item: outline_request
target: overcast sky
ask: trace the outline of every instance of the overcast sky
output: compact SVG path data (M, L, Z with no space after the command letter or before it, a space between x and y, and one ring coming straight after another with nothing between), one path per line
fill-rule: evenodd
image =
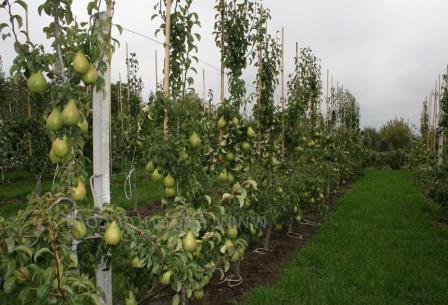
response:
M446 19L448 8L448 0L274 0L265 0L265 6L271 9L273 19L269 29L274 32L284 26L286 35L286 73L291 72L296 41L302 47L311 47L318 57L322 58L323 79L325 83L325 72L328 68L334 76L334 84L337 81L354 94L361 106L362 126L380 126L387 120L397 116L404 117L413 123L417 124L422 101L434 86L438 74L444 72L448 63L448 23ZM115 54L113 60L113 79L118 80L119 72L125 80L125 44L128 43L130 52L136 52L140 63L140 73L145 85L145 97L155 86L155 65L154 52L158 49L159 75L160 80L163 60L162 47L149 40L125 31L119 38L122 44ZM117 0L115 22L135 31L153 37L158 21L151 21L150 16L154 13L153 5L156 1L140 0ZM201 60L219 67L219 54L212 37L214 18L214 0L194 0L194 10L198 12L203 26L199 31L203 38L199 47L199 56ZM30 8L30 31L32 40L38 42L45 41L42 27L49 21L37 15L37 6L44 1L28 1ZM219 72L201 62L197 67L200 72L205 68L207 90L212 88L218 98ZM0 54L3 59L5 71L10 67L14 54L11 40L0 42ZM73 8L79 20L86 19L86 0L76 0ZM198 92L202 93L202 74L197 79L196 87ZM252 84L254 77L253 73L249 70L245 75L247 82ZM0 21L5 22L7 18L6 12L0 11Z

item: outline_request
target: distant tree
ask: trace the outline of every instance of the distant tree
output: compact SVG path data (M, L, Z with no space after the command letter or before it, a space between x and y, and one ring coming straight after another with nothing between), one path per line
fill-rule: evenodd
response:
M421 113L420 122L420 131L421 137L424 143L426 143L428 135L429 127L429 120L428 109L428 105L427 101L424 101L423 104L423 108Z
M381 141L381 146L382 150L386 151L395 150L407 150L411 147L412 139L412 132L411 128L407 122L402 118L397 118L390 120L382 127L380 131Z
M443 76L445 83L445 84L442 89L442 97L440 101L440 120L439 125L443 132L446 134L448 130L448 86L447 84L448 80L448 76L447 74Z
M380 134L375 128L371 127L367 127L362 130L363 141L363 145L367 148L373 150L379 150L381 145L381 138Z

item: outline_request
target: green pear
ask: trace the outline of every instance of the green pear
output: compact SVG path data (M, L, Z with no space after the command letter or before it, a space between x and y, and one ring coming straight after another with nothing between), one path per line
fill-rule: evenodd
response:
M112 221L112 222L107 228L105 232L103 237L106 244L107 245L114 246L119 244L121 240L121 231L116 221Z
M74 69L76 73L83 75L83 74L87 73L90 67L90 62L82 51L78 51L75 55L73 61L72 60L73 69Z
M64 158L68 153L69 149L68 142L66 137L62 138L64 139L57 138L53 141L52 148L53 153L55 157L60 158Z
M72 188L71 191L71 193L73 200L78 201L82 201L86 199L86 193L87 195L85 183L80 180L79 179L77 186Z
M62 114L59 109L58 107L55 107L47 118L46 123L47 130L48 129L52 131L56 131L62 128L63 125Z
M78 109L77 107L74 99L70 99L64 107L62 114L62 119L64 123L65 124L70 126L75 125L79 122L81 118L81 114Z
M92 64L91 64L88 71L82 76L82 79L83 81L86 85L93 84L97 81L98 78L97 71L94 65Z
M36 72L31 74L31 75L27 80L27 86L30 92L35 93L41 93L45 92L47 84L46 80L41 70L40 70Z
M197 241L193 233L189 230L182 239L182 246L184 251L189 252L193 252L197 247Z

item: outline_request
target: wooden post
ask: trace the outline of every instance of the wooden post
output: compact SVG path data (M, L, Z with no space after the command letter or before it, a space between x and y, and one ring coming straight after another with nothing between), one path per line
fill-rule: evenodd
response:
M121 129L123 133L124 131L124 126L123 113L123 109L122 92L122 84L121 73L119 73L119 92L118 96L119 104L119 109L121 124Z
M438 152L438 165L441 166L443 162L443 149L444 135L442 130L439 127L437 128L438 132L437 146ZM441 76L439 73L438 82L438 103L439 101L438 110L438 119L440 120L441 113L440 112L440 102L442 98L442 91ZM437 125L439 125L440 122L438 120Z
M221 2L221 72L220 70L221 76L221 95L220 99L221 105L224 105L225 101L225 92L224 94L225 86L225 68L224 64L225 54L225 45L224 41L225 37L224 31L225 15L225 7L226 5L225 0L220 0Z
M297 41L296 43L296 57L297 61L299 57L299 45Z
M169 99L169 89L170 83L169 79L170 73L170 50L171 28L171 10L172 0L166 0L166 19L165 42L164 46L165 50L164 71L164 85L163 89L164 89L165 102L167 103ZM164 140L167 141L168 139L168 110L166 105L164 109L163 133Z
M330 116L330 73L329 69L327 69L326 94L326 111L327 123L327 127L329 130Z
M432 130L431 132L432 126L432 91L431 91L428 98L428 131L427 144L427 148L430 149L431 145L431 138Z
M126 43L126 59L127 83L127 99L129 103L130 97L130 75L129 58L128 43ZM129 115L130 113L130 107L129 110Z
M106 72L100 76L104 78L105 83L104 90L100 90L95 86L93 92L93 183L94 203L96 208L101 209L106 205L110 203L110 123L111 101L111 71L110 60L108 59ZM96 282L97 286L100 291L100 298L103 305L112 305L112 272L110 267L108 271L103 257L96 267ZM96 17L105 20L109 19L112 15L109 15L110 11L106 12L102 12ZM100 31L109 31L109 27L108 26L95 30Z
M285 158L285 124L284 120L285 110L285 84L284 71L285 49L285 40L284 29L282 26L281 33L281 65L280 69L281 75L281 109L283 117L282 118L282 128L281 149L281 155L283 161Z
M158 62L157 50L155 50L155 92L159 91L158 90Z

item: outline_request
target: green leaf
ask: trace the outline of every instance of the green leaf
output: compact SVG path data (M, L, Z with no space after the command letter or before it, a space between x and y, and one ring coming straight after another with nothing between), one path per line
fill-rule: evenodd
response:
M15 248L16 253L17 252L21 252L27 254L32 260L33 253L32 255L32 251L29 247L22 245L20 245Z
M18 24L20 28L23 26L23 18L19 15L13 15L12 18L13 20L16 19Z
M120 25L117 24L115 25L120 34L124 33L123 32L123 27Z
M37 260L42 254L47 253L51 253L51 251L47 248L42 248L38 250L34 255L34 262L37 262Z
M11 237L9 237L5 239L5 242L7 246L7 250L10 255L14 250L15 248L15 243L13 238Z
M16 0L15 3L21 5L19 6L23 6L21 7L26 11L28 8L27 4L22 0Z
M6 23L1 23L0 26L0 32L5 28L9 27L10 26Z
M6 294L7 292L7 294L11 293L15 286L15 277L9 277L3 284L3 288Z

